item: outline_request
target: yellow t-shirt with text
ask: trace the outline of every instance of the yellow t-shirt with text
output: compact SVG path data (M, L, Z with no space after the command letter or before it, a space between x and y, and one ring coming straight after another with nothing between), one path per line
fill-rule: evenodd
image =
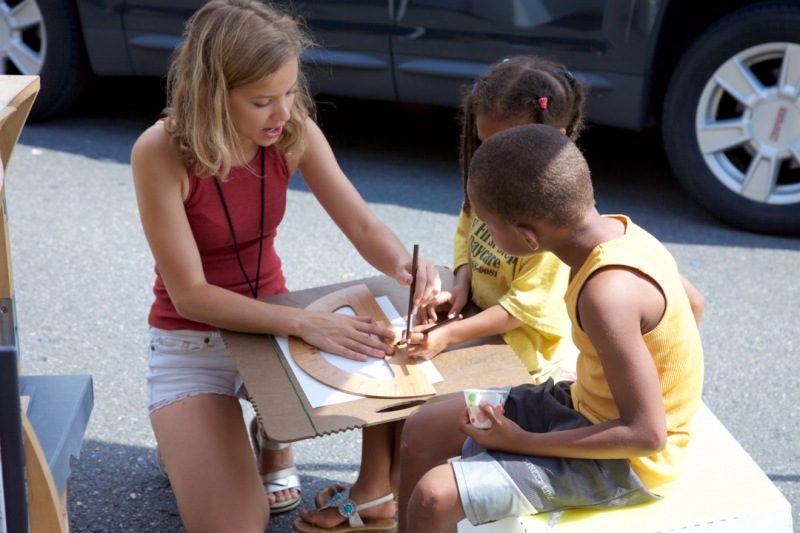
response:
M454 271L461 267L470 268L472 302L483 310L498 304L525 324L502 335L506 343L514 350L536 382L542 382L553 374L565 358L571 356L576 350L570 339L570 324L564 299L570 270L553 254L546 252L523 258L508 255L496 247L485 224L474 215L468 217L462 209L454 239Z

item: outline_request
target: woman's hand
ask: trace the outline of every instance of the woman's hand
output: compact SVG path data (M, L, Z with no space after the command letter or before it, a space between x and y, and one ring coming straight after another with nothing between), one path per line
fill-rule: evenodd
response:
M415 290L413 298L413 306L415 311L433 301L439 293L441 289L441 280L437 269L434 262L428 259L418 258L417 265ZM412 272L412 261L409 261L403 265L399 273L395 277L399 284L405 287L410 287L413 281Z
M308 343L326 352L359 361L367 361L369 357L382 358L393 353L393 345L397 338L394 331L385 327L374 324L371 318L366 316L351 316L340 314L307 311L303 317L303 322L300 326L300 337Z

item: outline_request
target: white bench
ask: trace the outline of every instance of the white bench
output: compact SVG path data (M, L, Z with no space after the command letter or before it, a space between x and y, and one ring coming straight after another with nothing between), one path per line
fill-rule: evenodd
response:
M790 504L748 454L706 406L702 406L695 419L696 437L690 445L690 457L687 469L662 500L637 506L611 510L571 510L559 513L510 518L475 528L465 520L458 525L458 533L661 533L690 531L700 533L751 533L759 531L774 533L793 533L793 523Z

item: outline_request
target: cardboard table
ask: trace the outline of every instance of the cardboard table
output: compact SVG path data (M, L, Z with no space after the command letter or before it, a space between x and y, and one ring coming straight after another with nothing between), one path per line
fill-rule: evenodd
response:
M222 336L235 361L256 411L262 419L266 433L270 439L280 442L290 442L376 424L404 419L422 404L455 394L461 394L462 389L498 387L525 383L531 379L514 352L499 337L486 339L468 346L458 346L437 356L433 362L445 380L434 384L436 396L405 398L382 398L368 397L345 403L312 408L284 355L272 336L242 333L223 330ZM272 303L304 308L325 295L352 285L366 284L374 296L387 296L398 311L404 314L408 305L408 290L399 286L396 281L386 276L370 278L277 295L263 299ZM439 267L443 285L447 288L452 281L451 270Z

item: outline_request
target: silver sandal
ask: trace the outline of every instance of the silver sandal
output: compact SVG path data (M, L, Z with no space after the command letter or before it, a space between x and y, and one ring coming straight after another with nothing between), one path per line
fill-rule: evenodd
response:
M394 496L391 492L379 498L360 504L358 504L350 498L350 489L349 487L338 493L321 508L318 510L324 510L330 508L337 508L341 516L348 518L349 527L365 527L364 522L358 513L358 511L366 509L394 500Z
M343 523L331 528L322 528L312 523L305 522L302 518L297 518L293 523L294 530L303 533L349 533L353 532L376 533L394 533L397 529L397 523L393 518L379 519L362 519L358 512L394 500L394 496L391 492L379 498L359 504L350 498L350 486L333 496L325 505L316 510L321 511L336 508L341 516L348 519L347 524Z
M296 489L298 493L297 497L280 502L276 502L270 505L270 514L275 515L285 513L297 508L301 502L301 485L298 471L295 465L284 469L266 474L260 475L265 492L272 493L289 489ZM257 461L261 450L281 450L287 448L289 444L276 442L268 439L264 436L256 417L251 423L250 433L253 440L253 445Z

